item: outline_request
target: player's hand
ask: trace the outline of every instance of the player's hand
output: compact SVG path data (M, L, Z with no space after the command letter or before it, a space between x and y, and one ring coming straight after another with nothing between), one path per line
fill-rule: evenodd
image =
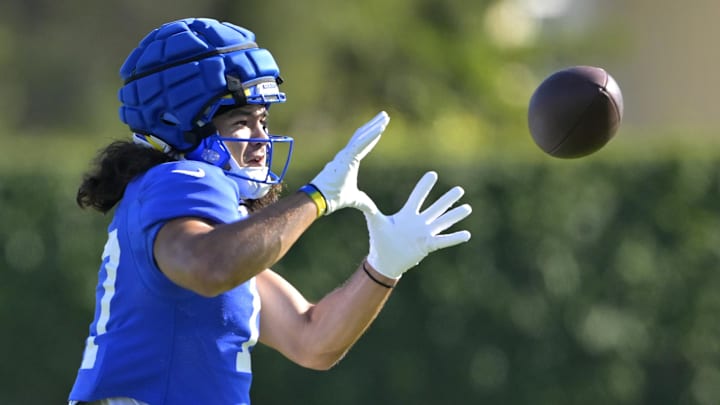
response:
M470 239L470 232L465 230L447 234L441 233L469 215L473 211L468 203L450 209L464 195L464 190L458 186L452 188L421 213L420 209L437 180L437 173L428 171L418 182L402 209L392 216L386 216L378 211L365 211L370 238L370 248L367 261L378 272L388 277L397 279L406 271L416 265L431 252L465 242Z
M336 154L333 160L326 164L322 171L310 182L324 197L326 204L325 216L341 208L352 207L371 212L378 211L374 203L366 193L357 188L357 179L360 162L372 149L378 142L390 119L387 113L383 111L357 130L346 146Z

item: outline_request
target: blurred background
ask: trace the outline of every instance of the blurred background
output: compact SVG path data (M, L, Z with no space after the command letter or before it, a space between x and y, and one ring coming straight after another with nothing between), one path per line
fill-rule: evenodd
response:
M717 73L720 3L709 0L691 2L598 0L368 0L348 3L324 0L247 2L222 0L157 2L126 0L122 2L11 0L0 3L0 334L0 404L64 404L79 364L92 313L97 270L109 217L76 208L73 199L83 173L99 148L129 134L117 117L118 70L127 55L150 30L165 22L184 17L214 17L253 29L261 46L271 50L281 69L289 102L272 108L271 131L296 137L296 150L287 180L290 191L305 183L343 146L356 127L384 108L393 119L382 141L363 163L359 182L387 213L399 209L417 179L430 168L440 173L437 196L451 185L462 184L475 211L461 226L474 234L470 243L434 254L406 275L377 321L340 364L327 373L304 370L261 345L254 350L255 404L720 404L720 278L717 271L720 252L720 157L717 136L720 120L714 96L720 85ZM577 161L548 158L533 144L526 127L527 102L535 87L551 72L572 65L600 65L613 75L623 90L626 117L616 137L600 152ZM318 222L276 268L313 301L340 284L368 250L363 216L348 209Z

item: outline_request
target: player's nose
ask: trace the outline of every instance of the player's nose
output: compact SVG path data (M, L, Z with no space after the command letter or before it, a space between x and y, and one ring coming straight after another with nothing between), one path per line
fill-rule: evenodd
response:
M253 126L252 131L251 137L253 138L264 139L268 139L269 137L267 132L267 128L262 124L258 123Z

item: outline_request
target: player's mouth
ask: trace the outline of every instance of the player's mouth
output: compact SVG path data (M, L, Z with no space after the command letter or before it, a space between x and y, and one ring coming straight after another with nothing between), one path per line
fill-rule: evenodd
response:
M265 165L265 154L256 152L257 153L252 153L245 156L244 159L244 164L247 166L254 166L261 167Z

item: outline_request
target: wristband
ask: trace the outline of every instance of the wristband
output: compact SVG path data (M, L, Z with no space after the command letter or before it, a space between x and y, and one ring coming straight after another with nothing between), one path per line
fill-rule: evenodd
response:
M318 218L322 216L326 213L327 209L327 204L325 199L318 189L314 185L310 184L306 184L298 190L307 194L317 206L317 216Z
M383 282L379 280L374 276L372 274L366 267L367 262L366 260L362 262L362 267L364 271L372 281L381 286L388 289L392 289L394 286Z

